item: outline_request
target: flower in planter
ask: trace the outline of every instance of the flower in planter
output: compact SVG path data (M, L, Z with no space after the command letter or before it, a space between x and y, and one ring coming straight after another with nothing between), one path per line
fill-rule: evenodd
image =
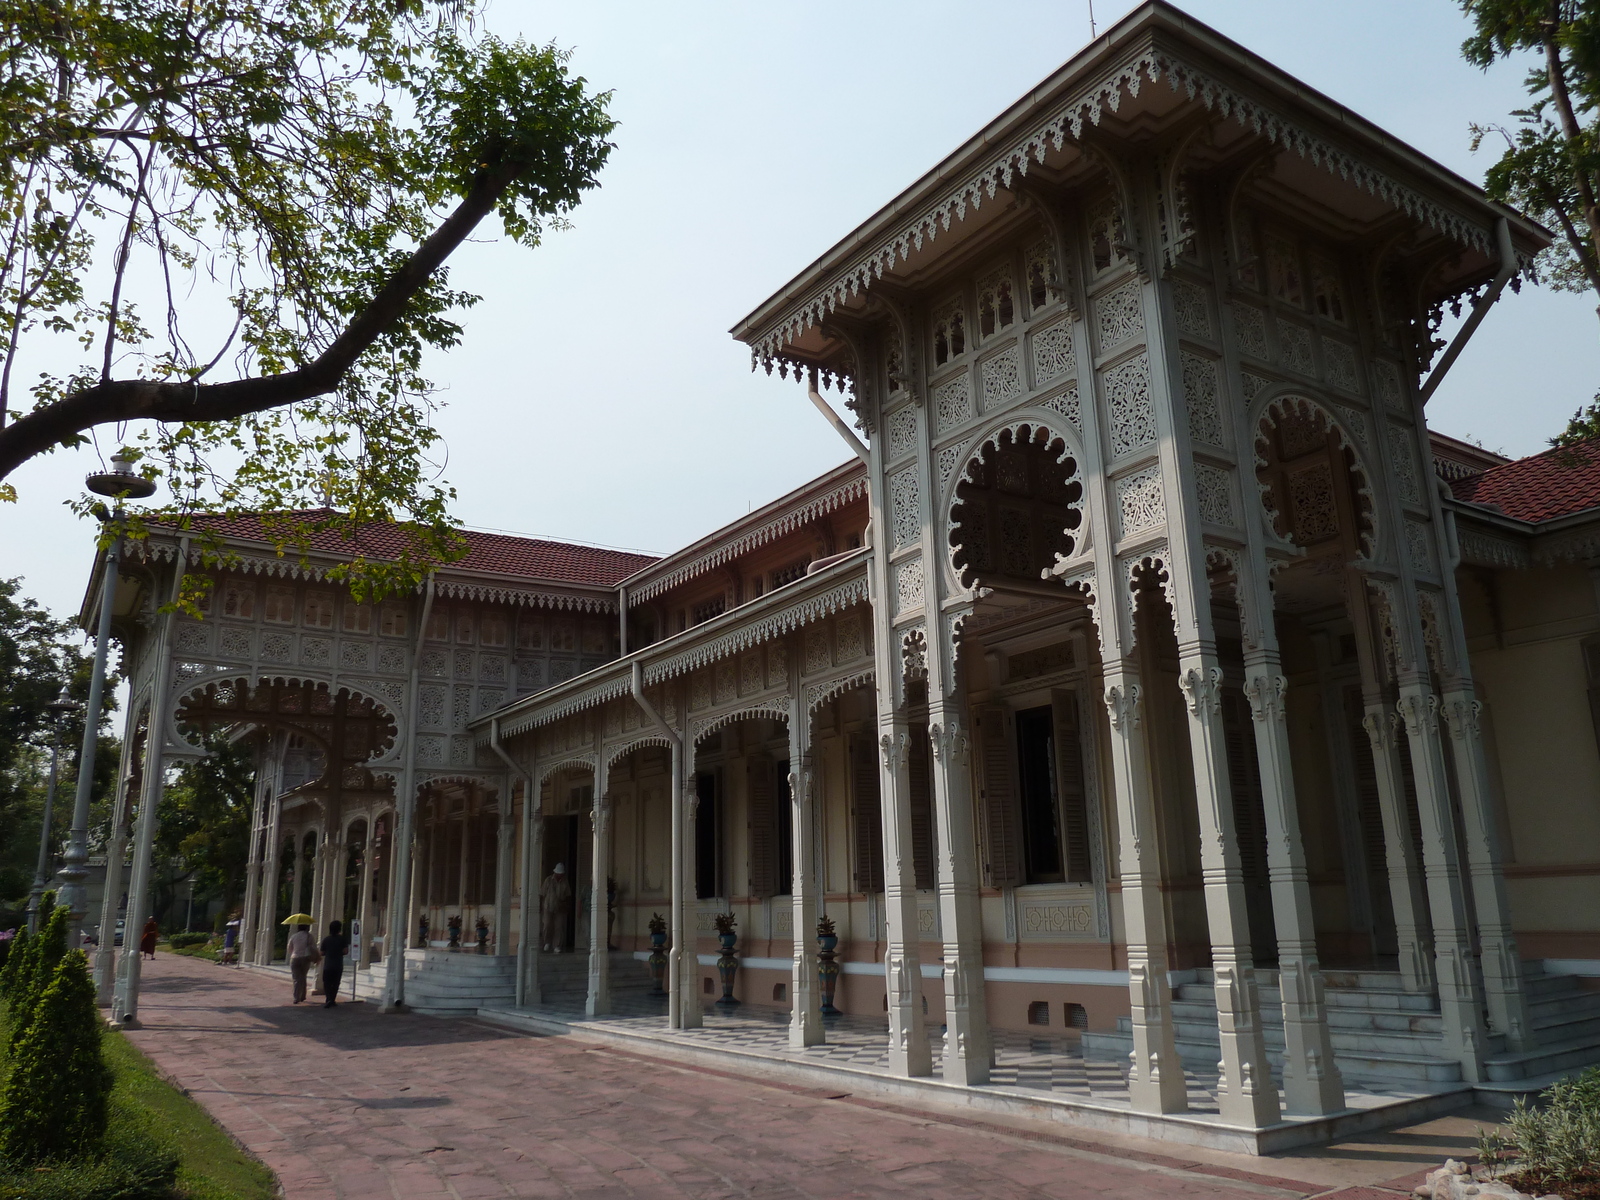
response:
M817 935L819 938L828 937L837 937L834 920L830 917L825 915L819 919L817 927Z
M665 934L668 928L666 920L658 913L653 913L648 923L648 929L651 935Z
M736 930L736 921L734 913L730 912L716 914L713 919L715 931L720 935L727 935L734 934Z

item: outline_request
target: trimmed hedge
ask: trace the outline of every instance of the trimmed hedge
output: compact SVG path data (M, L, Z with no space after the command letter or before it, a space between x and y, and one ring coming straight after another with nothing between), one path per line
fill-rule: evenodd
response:
M169 936L167 940L169 946L175 950L191 946L204 944L211 940L212 934L205 932L178 932Z

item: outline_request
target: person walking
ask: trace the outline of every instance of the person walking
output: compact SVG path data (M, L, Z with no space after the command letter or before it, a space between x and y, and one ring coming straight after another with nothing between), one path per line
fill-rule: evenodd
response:
M335 920L329 923L328 934L323 940L320 947L322 966L323 985L325 996L324 1007L334 1007L342 978L345 957L351 940L342 932L342 921Z
M159 931L156 919L152 916L147 921L142 931L139 946L140 954L154 961L156 953L156 947Z
M299 924L287 942L287 952L293 983L293 1003L298 1004L306 999L308 972L318 957L318 950L310 932L310 924Z
M572 889L566 878L566 869L563 863L558 863L544 881L540 893L542 921L542 943L544 952L560 953L565 943L565 927Z
M236 912L225 925L223 946L220 962L225 965L237 965L237 944L241 921Z

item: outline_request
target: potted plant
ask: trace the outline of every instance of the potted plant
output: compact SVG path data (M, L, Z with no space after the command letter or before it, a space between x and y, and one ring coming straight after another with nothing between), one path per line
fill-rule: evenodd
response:
M653 995L665 995L663 981L668 964L668 959L665 947L667 942L667 923L659 913L653 913L648 923L649 936L651 948L648 963L653 982Z
M740 1003L733 995L735 979L739 963L734 950L737 935L735 915L731 912L717 913L712 920L721 946L721 953L716 964L722 984L722 997L716 1002L719 1007L732 1008Z
M840 969L835 957L838 937L833 919L825 915L820 918L817 928L819 989L821 996L820 1011L824 1017L838 1016L840 1011L833 1005Z

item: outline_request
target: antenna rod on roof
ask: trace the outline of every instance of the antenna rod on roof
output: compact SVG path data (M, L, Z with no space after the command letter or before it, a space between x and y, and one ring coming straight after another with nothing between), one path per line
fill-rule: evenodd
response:
M1093 8L1093 4L1092 0L1088 0L1088 10L1091 27L1091 39L1097 38L1097 31Z

